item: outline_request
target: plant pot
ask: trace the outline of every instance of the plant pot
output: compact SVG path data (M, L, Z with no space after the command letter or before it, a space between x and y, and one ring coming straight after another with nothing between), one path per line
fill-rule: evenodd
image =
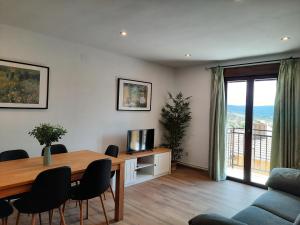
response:
M44 166L48 166L51 165L52 161L51 154L51 146L47 146L46 148L45 146L43 161Z
M171 164L171 171L176 171L177 167L177 161L172 161Z

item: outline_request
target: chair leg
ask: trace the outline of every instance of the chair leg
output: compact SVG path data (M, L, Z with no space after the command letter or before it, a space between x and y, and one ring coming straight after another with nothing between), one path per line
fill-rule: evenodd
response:
M106 200L106 196L104 191L103 196L105 201Z
M20 216L20 212L18 212L17 215L16 221L16 225L19 225Z
M64 225L66 225L64 216L64 212L63 212L61 207L59 207L59 211L61 220L61 224Z
M64 203L62 208L63 214L65 211L65 209L66 203ZM77 202L77 201L76 200L76 202Z
M80 225L83 225L83 207L81 199L79 202L80 210Z
M47 213L49 213L49 225L52 225L53 211L54 210L51 210Z
M103 210L106 222L107 225L109 225L109 223L106 212L103 201L102 196L101 194L100 197L100 198Z
M86 200L86 218L84 219L88 219L89 211L89 202L90 201Z
M111 185L110 183L109 187L112 194L113 199L115 202L115 198L113 190L111 186Z
M3 225L7 225L8 223L8 217L2 219L2 223Z
M39 221L40 225L42 225L42 222L41 213L39 213Z
M32 214L32 216L31 225L35 225L36 223L36 214Z

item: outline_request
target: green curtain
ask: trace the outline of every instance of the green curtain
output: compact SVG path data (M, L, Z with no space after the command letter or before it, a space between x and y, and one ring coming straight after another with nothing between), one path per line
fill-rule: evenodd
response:
M280 67L277 85L274 114L272 144L271 164L271 168L277 167L300 168L300 61L295 59L282 60Z
M223 69L219 67L212 69L211 97L210 108L210 129L209 152L209 174L212 179L218 181L226 179L225 168L225 138L226 133L225 130L226 118L225 95L224 79L223 74Z

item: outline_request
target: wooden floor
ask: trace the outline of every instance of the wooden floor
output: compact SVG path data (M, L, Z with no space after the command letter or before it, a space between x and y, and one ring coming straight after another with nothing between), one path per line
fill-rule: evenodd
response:
M265 192L265 190L237 183L231 181L215 182L209 180L206 175L196 170L184 167L180 167L171 175L166 176L140 184L125 188L125 209L124 220L115 224L112 219L114 214L113 201L109 193L106 194L107 199L104 201L111 223L115 225L186 225L188 220L194 216L201 213L219 213L225 216L231 216L243 208L247 207L255 199L260 195ZM105 221L99 198L90 201L89 206L89 219L84 221L84 225L104 225ZM79 211L74 202L69 202L66 208L66 223L69 225L79 224ZM23 225L30 224L30 216L22 215L20 222ZM53 224L59 224L58 217L59 213L55 211ZM48 218L46 212L43 216L43 224L48 224ZM15 214L9 218L9 224L15 224Z

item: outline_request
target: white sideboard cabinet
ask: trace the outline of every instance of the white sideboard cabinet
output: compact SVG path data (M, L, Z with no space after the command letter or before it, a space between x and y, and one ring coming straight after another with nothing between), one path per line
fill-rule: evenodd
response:
M125 161L125 186L128 186L139 183L156 178L160 176L166 175L171 173L171 153L170 149L164 148L156 148L151 151L139 152L131 154L124 153L120 153L119 158L123 158Z

